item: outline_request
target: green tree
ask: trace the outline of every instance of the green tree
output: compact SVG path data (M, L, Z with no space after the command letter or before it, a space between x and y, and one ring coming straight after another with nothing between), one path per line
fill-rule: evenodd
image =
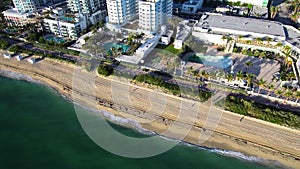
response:
M108 76L112 74L113 72L113 67L110 65L102 64L104 65L100 65L98 68L98 73L101 75Z
M262 79L259 79L256 83L259 87L259 88L258 95L263 87L264 89L264 87L266 83L266 81L265 80L261 78Z
M8 48L9 44L7 41L0 39L0 49L4 49L3 50Z
M245 64L245 65L247 68L247 73L249 70L249 68L254 64L250 61L246 61Z
M284 45L283 44L282 42L278 42L276 45L276 47L280 48Z
M298 13L300 9L300 1L298 0L291 0L290 2L289 0L290 7L292 10L292 14Z
M282 94L284 92L280 89L279 89L275 91L275 93L277 96L278 99Z
M277 14L279 11L279 7L278 6L274 7L276 6L271 6L270 11L270 15L271 19L274 19Z
M296 91L295 94L296 99L297 99L296 101L297 103L300 98L300 91Z
M199 75L202 82L204 79L208 79L208 73L204 70L203 70L199 72Z
M234 79L234 78L233 74L230 73L226 75L226 78L228 82L235 80Z
M247 86L250 87L251 83L252 83L254 78L255 78L255 75L253 74L246 74L246 76Z
M288 81L292 81L292 80L295 76L296 75L292 72L290 72L286 74L286 77L290 80Z
M270 93L270 90L271 92L274 88L274 85L273 84L269 84L268 87L268 97Z
M236 75L236 80L243 80L244 79L244 75L242 71L238 71Z
M45 43L45 40L43 36L40 36L38 40L39 43Z
M103 26L104 28L104 25L102 21L101 20L98 24L98 27L102 28Z
M284 95L286 98L286 100L288 100L293 96L293 92L291 90L287 90L284 94Z
M291 47L289 46L284 46L284 52L286 53L290 53L291 49Z

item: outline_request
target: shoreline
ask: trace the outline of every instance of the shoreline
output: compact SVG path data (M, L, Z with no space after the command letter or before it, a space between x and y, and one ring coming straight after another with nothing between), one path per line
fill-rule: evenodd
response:
M224 156L232 157L243 161L260 164L265 165L270 165L271 161L263 158L252 156L248 156L240 152L236 151L227 150L207 147L195 144L190 143L183 140L178 140L170 138L164 137L164 136L152 131L146 129L139 125L132 125L132 123L138 123L138 122L128 119L117 116L109 112L102 110L95 110L80 104L80 103L73 102L72 99L67 97L54 88L38 81L36 81L29 76L10 71L4 71L0 69L0 76L8 78L15 80L23 80L31 83L35 83L41 85L42 85L53 90L62 97L66 100L84 109L91 111L95 111L99 113L103 114L104 118L110 122L123 127L127 128L132 129L142 134L151 136L153 135L157 135L163 139L173 142L178 142L178 146L183 146L195 148L197 149L211 152ZM276 164L276 166L281 166L281 164ZM122 121L124 120L129 120L126 122ZM117 120L120 117L121 121ZM112 115L114 118L113 120L111 117ZM110 116L110 118L107 117Z
M201 124L193 126L191 133L183 141L202 147L215 148L222 150L228 150L236 152L240 152L248 156L253 156L265 159L269 161L277 161L283 164L283 165L295 168L300 165L299 156L300 158L300 153L297 152L300 148L299 138L297 141L296 139L300 136L300 132L292 129L290 129L273 124L266 124L278 128L286 132L294 132L294 138L285 143L281 145L288 145L292 141L296 141L296 146L293 152L289 147L288 151L284 151L279 149L274 148L272 145L269 147L263 144L259 144L261 140L256 142L250 139L244 139L242 134L240 137L236 137L236 135L223 133L218 131L215 131L212 139L207 140L206 144L199 145L199 141L197 141L198 136L194 133L200 133L201 128ZM44 70L44 66L52 70L51 66L58 66L61 71L68 69L73 70L72 66L59 63L49 60L44 60L34 65L28 63L23 61L19 62L13 59L9 60L5 60L1 57L0 69L20 73L40 82L45 85L54 89L59 93L66 97L68 100L72 101L71 95L70 93L72 92L69 86L62 83L61 81L66 79L63 78L71 74L63 74L66 72L62 72L63 76L54 76L56 74L44 72L48 69ZM142 127L150 131L153 131L158 134L166 128L166 126L163 122L159 120L149 124L142 124ZM116 116L120 116L120 113L110 107L104 107L106 103L102 103L104 104L99 108L104 111L109 112ZM264 123L258 120L254 120L247 117L247 120L252 121L255 123ZM107 81L108 78L104 79L105 78L98 77L99 81ZM233 116L240 117L239 115L231 113L231 117ZM169 120L172 120L172 118L166 118L168 114L164 117ZM86 99L86 97L81 98L88 100L84 102L87 102L90 98ZM40 74L41 71L46 73L44 74ZM101 88L106 89L105 87L101 86ZM21 65L20 67L14 65ZM54 67L55 71L58 71ZM89 107L88 103L86 107Z

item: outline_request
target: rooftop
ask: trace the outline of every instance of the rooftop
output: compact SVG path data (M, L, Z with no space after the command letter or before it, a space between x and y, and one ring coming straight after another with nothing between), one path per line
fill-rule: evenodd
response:
M203 17L197 25L199 27L208 26L211 28L217 28L234 30L253 33L267 34L275 36L285 37L285 34L282 23L271 21L259 19L247 18L243 17L239 17L220 15L209 14Z
M172 30L168 30L161 36L166 37L171 37L172 36L174 32Z
M197 5L198 2L196 1L188 1L184 2L184 5Z
M78 14L69 14L59 15L55 14L51 14L47 17L45 18L47 19L56 20L60 20L61 22L74 23L72 24L77 23L82 21L82 17Z
M182 21L177 27L176 41L177 40L182 40L186 39L186 37L190 34L191 28L191 27L186 25L187 22L186 21Z
M3 14L7 14L12 15L23 17L27 17L32 13L18 12L16 8L12 8L14 9L8 9L2 12Z

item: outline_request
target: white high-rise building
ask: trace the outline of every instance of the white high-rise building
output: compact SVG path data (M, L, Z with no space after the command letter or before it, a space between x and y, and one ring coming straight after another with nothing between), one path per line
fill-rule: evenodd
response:
M106 6L106 0L67 0L67 5L69 9L73 12L78 12L87 15L91 23L94 24L103 20L104 20L107 13Z
M112 24L120 26L123 25L127 23L138 16L138 0L107 0L108 19L108 21L111 25Z
M150 33L155 33L159 30L162 25L166 23L168 18L172 16L173 1L171 0L140 0L139 3L139 29L143 31L146 31Z
M35 11L40 8L43 7L48 6L46 5L51 5L53 3L58 2L63 0L13 0L14 5L20 13L21 12L30 12Z

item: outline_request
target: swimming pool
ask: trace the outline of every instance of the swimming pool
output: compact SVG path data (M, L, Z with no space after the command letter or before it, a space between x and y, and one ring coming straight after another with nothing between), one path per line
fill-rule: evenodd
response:
M74 19L76 18L72 17L63 16L59 18L62 20L68 22L73 22L76 20Z
M113 43L115 42L111 42L104 44L103 47L106 51L111 51L109 50L113 47L117 49L121 49L123 53L124 51L124 53L127 52L130 48L130 46L125 44L119 43L121 44Z
M3 30L7 33L15 33L19 31L16 29L11 29L7 28Z
M44 38L46 41L53 41L57 43L64 43L66 40L63 38L51 35L49 35Z
M224 69L227 68L233 64L231 57L217 56L205 56L201 54L193 54L195 55L191 55L188 59L188 61L196 63L199 63L207 66L211 66L220 68Z

